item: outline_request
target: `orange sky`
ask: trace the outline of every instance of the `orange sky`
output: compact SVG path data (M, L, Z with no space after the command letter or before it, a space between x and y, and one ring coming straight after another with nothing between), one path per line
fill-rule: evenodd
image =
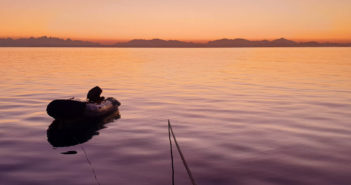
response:
M44 35L65 38L80 39L98 41L119 41L137 38L148 39L156 38L201 41L225 38L272 39L283 37L296 40L342 41L351 41L351 0L226 0L103 0L62 0L58 1L50 0L0 0L0 37L17 37L40 36Z

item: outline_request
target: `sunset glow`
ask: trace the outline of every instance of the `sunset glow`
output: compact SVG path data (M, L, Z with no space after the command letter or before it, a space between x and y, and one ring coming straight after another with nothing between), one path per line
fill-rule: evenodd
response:
M72 1L64 0L58 1L36 0L0 0L0 20L1 24L0 37L23 37L48 35L48 36L106 42L123 41L138 38L146 39L159 38L201 42L214 39L226 38L271 39L283 37L296 40L336 41L340 42L351 41L351 1L347 0L334 1L330 0L286 0L282 1L270 0L249 0L245 1L233 0L220 0L216 1L202 0L180 0L176 1L166 0L136 0L132 1L122 0L78 0Z

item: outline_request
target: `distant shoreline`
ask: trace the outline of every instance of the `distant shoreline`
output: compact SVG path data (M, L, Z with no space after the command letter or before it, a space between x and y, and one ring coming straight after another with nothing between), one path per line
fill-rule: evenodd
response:
M173 40L151 39L152 40L136 39L125 42L121 42L113 44L102 44L94 42L85 41L79 40L63 39L54 37L48 37L44 36L42 37L35 37L15 39L9 38L0 38L0 47L88 47L111 48L259 48L266 47L264 48L275 47L351 47L351 43L344 43L322 42L311 41L307 42L298 42L282 38L274 40L260 40L254 41L243 39L222 39L210 41L206 43L198 43Z
M346 48L351 47L351 46L220 46L216 47L208 46L186 47L187 46L182 47L172 46L112 46L108 45L90 46L1 46L0 44L0 48L45 48L43 47L48 48L329 48Z

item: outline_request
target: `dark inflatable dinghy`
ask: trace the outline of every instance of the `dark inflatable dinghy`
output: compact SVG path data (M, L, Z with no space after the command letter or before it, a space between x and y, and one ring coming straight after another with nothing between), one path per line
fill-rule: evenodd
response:
M56 119L65 119L88 118L97 118L107 116L117 111L119 106L120 106L120 102L115 99L111 97L105 99L98 102L87 102L71 99L62 99L54 100L48 104L47 109L46 108L48 115Z

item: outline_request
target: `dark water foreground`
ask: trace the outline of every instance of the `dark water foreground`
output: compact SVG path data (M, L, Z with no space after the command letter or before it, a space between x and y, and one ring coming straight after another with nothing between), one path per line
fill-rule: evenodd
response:
M199 185L225 184L254 185L351 185L351 48L256 48L206 49L127 49L105 48L0 48L0 184L9 185L27 184L34 185L66 184L75 185L96 184L91 166L95 171L99 182L103 185L125 184L134 185L158 185L171 184L171 172L167 120L171 120L176 135L195 178ZM104 96L114 96L122 102L120 119L92 128L82 144L55 145L48 141L48 130L54 120L46 115L45 108L52 99L76 97L84 98L88 90L96 84L104 88ZM178 155L175 155L175 174L176 184L191 184ZM91 165L87 162L86 156L90 159ZM71 150L72 154L62 154Z

